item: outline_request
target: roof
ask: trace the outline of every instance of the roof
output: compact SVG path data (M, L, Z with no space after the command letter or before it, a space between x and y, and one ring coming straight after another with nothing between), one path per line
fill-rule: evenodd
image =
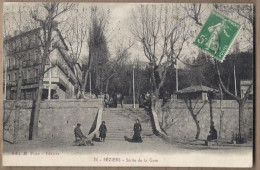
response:
M175 93L178 94L190 93L199 92L218 92L218 90L216 89L201 85L197 85L199 86L192 86L182 89Z
M11 41L19 37L20 37L24 36L33 32L35 32L42 29L42 27L40 27L30 30L22 32L24 31L22 31L17 35L15 35L11 37L12 36L7 36L4 40L4 42ZM65 41L63 36L62 36L61 32L58 28L54 28L54 32L55 30L58 35L64 46L66 50L70 50L69 49Z

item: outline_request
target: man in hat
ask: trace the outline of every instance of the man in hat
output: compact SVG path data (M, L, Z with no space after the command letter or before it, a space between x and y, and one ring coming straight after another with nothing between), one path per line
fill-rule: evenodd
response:
M79 137L79 141L80 140L84 138L86 138L86 137L82 132L80 128L81 124L78 123L74 130L75 138L77 142Z

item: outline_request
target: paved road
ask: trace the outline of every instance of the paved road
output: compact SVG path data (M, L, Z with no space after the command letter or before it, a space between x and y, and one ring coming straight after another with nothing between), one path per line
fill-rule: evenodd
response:
M4 152L12 153L13 152L52 152L65 153L80 154L103 153L128 153L132 152L136 153L141 152L150 152L168 154L168 153L185 152L194 152L198 151L208 153L217 153L215 152L224 153L239 153L252 150L252 147L226 146L214 146L210 147L199 145L194 145L172 144L168 143L158 137L154 137L150 138L146 138L143 143L131 143L126 141L108 140L105 142L94 142L94 146L75 146L73 140L69 139L53 139L49 140L45 139L30 141L24 141L19 144L10 144L4 141L4 146L3 148Z

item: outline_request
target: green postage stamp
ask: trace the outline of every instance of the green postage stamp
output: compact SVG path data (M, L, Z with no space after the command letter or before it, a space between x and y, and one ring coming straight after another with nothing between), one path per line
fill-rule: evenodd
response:
M240 24L230 19L218 12L214 10L213 10L210 15L206 21L199 34L196 38L193 44L197 46L217 59L222 62L225 56L240 28Z

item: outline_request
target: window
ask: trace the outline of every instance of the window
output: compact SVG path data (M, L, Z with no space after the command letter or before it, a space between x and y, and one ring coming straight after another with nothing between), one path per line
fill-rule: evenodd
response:
M38 72L39 72L37 68L35 70L35 77L38 77Z
M16 62L16 58L14 58L14 61L13 63L14 69L17 63Z
M10 67L11 63L11 59L9 57L8 62L8 67Z
M30 70L27 70L27 79L31 78L30 77Z
M14 73L14 80L18 79L17 78L17 73Z
M9 73L8 75L8 81L12 80L11 79L11 77Z

